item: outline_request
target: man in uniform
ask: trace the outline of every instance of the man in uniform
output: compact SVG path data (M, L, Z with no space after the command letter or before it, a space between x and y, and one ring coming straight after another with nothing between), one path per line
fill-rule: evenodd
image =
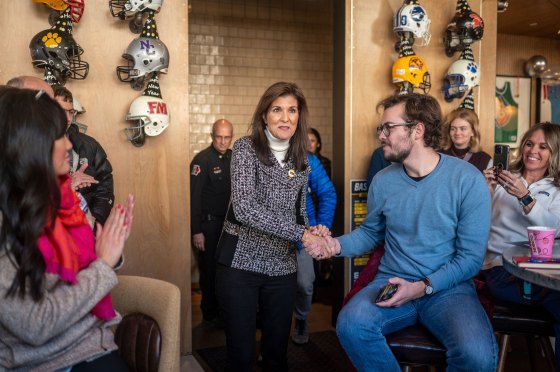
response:
M199 256L200 286L202 294L201 306L203 320L214 323L219 322L220 318L219 308L215 292L215 276L216 266L215 253L223 225L229 202L231 189L230 170L231 152L230 147L233 135L233 126L228 120L220 119L213 124L211 136L213 144L195 156L190 165L191 207L191 229L193 246L198 252Z

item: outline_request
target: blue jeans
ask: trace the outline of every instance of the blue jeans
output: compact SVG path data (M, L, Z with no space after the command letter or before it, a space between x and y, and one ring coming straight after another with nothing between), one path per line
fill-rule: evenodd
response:
M338 317L336 329L340 342L354 365L359 371L402 371L386 341L386 335L417 323L424 325L447 349L447 371L495 371L498 357L498 348L490 322L478 299L474 286L471 281L461 283L450 289L439 291L412 301L398 307L386 308L376 306L374 301L381 287L385 285L391 276L380 273L369 285L356 294L342 309Z
M554 316L555 348L556 365L560 368L560 292L544 288L533 284L526 286L523 280L515 277L509 273L501 266L497 266L488 270L483 271L483 275L493 297L511 302L529 305L541 305ZM529 293L523 295L525 291Z
M297 289L294 312L296 319L304 320L308 317L311 307L314 287L313 286L315 275L313 260L311 256L303 249L298 249L296 254L297 258Z

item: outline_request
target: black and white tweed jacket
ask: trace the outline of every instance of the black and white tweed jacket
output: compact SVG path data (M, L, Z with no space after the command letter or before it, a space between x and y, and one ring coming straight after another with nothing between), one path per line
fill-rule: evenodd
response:
M231 180L232 188L230 204L217 252L218 262L234 268L275 276L285 275L295 273L297 269L295 250L296 242L300 240L307 225L305 205L307 178L309 168L302 172L296 170L291 159L282 168L272 153L269 155L274 161L272 166L265 165L258 160L249 137L243 137L234 143L231 164Z

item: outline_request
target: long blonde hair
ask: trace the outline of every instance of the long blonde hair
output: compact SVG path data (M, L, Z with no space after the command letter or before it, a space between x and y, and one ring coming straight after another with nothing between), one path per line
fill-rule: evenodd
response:
M442 149L447 150L452 146L452 141L450 135L450 126L453 121L458 118L462 119L466 121L470 124L473 135L470 140L469 144L470 150L475 153L481 151L480 140L480 133L478 128L479 124L479 120L477 114L473 110L461 108L458 108L448 114L445 122L442 146Z
M519 149L519 154L516 160L513 161L510 166L510 170L513 172L522 174L525 167L523 160L523 149L529 139L536 131L541 130L543 131L546 143L551 152L548 167L545 173L545 177L552 177L555 186L560 187L560 125L548 122L534 124L523 136L521 140L521 145Z

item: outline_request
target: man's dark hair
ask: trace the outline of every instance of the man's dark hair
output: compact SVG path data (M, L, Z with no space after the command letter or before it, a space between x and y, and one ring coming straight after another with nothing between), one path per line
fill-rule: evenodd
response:
M71 92L66 88L62 86L56 85L57 86L53 86L54 96L55 97L62 97L64 101L72 103L73 101L73 96Z
M434 97L423 94L414 93L405 95L394 95L386 98L376 105L377 112L382 107L384 111L389 108L400 104L404 104L405 112L404 120L416 123L423 123L425 130L424 140L425 145L437 150L439 147L442 135L441 133L442 117L441 107Z

